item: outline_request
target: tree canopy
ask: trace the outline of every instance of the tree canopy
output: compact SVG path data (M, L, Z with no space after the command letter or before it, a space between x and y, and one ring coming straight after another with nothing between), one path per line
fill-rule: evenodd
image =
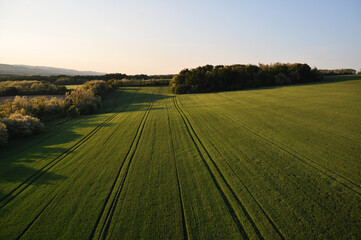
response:
M178 75L174 76L170 83L170 87L172 92L177 94L186 93L206 92L217 91L237 90L242 89L291 84L313 82L322 80L322 76L317 69L313 69L307 64L296 63L292 64L277 63L268 65L263 64L255 65L241 65L241 64L225 66L221 65L216 66L208 65L198 67L194 69L183 69Z

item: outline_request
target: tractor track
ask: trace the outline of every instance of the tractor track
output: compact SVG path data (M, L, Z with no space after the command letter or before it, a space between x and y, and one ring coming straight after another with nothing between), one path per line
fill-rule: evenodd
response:
M70 180L62 189L55 194L51 199L43 208L35 217L27 226L16 239L18 240L22 238L31 227L37 220L42 214L60 194L65 187L69 185L71 182Z
M274 222L271 219L271 218L266 212L256 199L248 188L240 178L239 176L234 169L230 166L229 162L224 159L226 159L216 146L213 143L209 138L208 141L215 149L229 167L231 170L239 180L241 184L242 184L253 199L268 220L280 237L280 238L285 239L285 238L281 233ZM325 210L328 212L331 212L327 207L321 206L318 202L313 199L312 200L316 205ZM301 213L301 216L298 216L298 219L304 223L306 223L310 224L309 220L304 218ZM284 177L290 182L296 186L300 186L299 184L295 183L295 181L286 176ZM196 98L196 100L203 104L204 106L209 107L210 107L202 101L200 99ZM286 203L287 205L290 209L295 209L288 203ZM302 189L298 189L298 191L302 191L306 195L308 194L303 190ZM242 154L244 158L245 156L244 155ZM282 195L279 191L278 192Z
M95 224L90 235L89 239L105 239L107 235L113 215L114 215L115 209L124 185L131 165L133 159L139 143L146 123L150 112L152 108L154 99L154 94L152 93L151 100L147 110L142 119L138 127L135 135L119 169L118 170L116 177L107 196L103 206ZM121 173L126 161L129 156L129 159L124 173L121 179ZM112 200L111 197L113 194L115 190L115 195ZM106 211L107 207L109 209ZM101 229L98 231L96 230Z
M306 156L296 151L282 143L274 139L271 140L266 136L252 129L243 123L235 119L228 114L223 111L222 114L239 125L243 128L249 132L266 141L292 156L304 164L312 168L333 180L339 183L348 189L357 194L361 196L361 188L360 185L345 177L331 170L312 160ZM338 179L338 177L342 179L355 187L360 190L356 190L350 186L343 182Z
M44 207L39 213L30 223L22 232L16 239L21 239L30 228L36 221L41 215L51 204L62 191L67 186L72 182L70 181L67 182L65 186L63 186L61 190L58 191L55 195ZM116 114L118 114L124 111L131 103L133 101L136 94L133 94L131 98L127 104ZM117 128L110 134L112 135L118 128ZM116 110L114 106L112 111ZM113 103L116 104L116 101ZM71 178L74 179L75 177Z
M128 107L131 102L129 102L125 105L124 105L120 111L113 114L97 126L90 132L79 140L79 141L59 155L26 179L9 193L3 197L0 201L1 205L0 206L0 210L3 208L31 185L39 178L46 173L60 162L69 155L85 143L101 129L105 125L117 116L119 113L124 111ZM115 110L117 103L117 97L114 101L113 111Z
M121 125L119 123L118 125L114 131L109 135L103 143L102 146L106 144L106 143L118 129ZM131 98L130 103L134 100L135 94L133 94ZM129 107L129 104L128 105Z
M284 240L285 238L276 225L271 218L266 212L264 209L256 199L249 189L241 179L238 174L237 174L233 168L226 159L220 152L218 148L209 140L210 144L214 147L217 152L223 159L227 165L231 170L248 193L260 209L267 219L279 236L280 238Z
M247 126L240 122L236 120L231 118L229 115L224 113L227 117L236 122L248 131L268 142L287 153L291 155L306 165L314 169L333 180L339 183L353 192L361 196L361 191L356 190L350 186L343 182L338 179L339 178L340 178L352 185L358 189L360 189L360 186L356 183L349 179L329 169L314 161L302 154L290 148L284 144L274 139L271 140L267 137L253 130L252 130Z
M169 114L169 110L167 106L166 106L168 118L167 117L168 121L169 131L171 145L174 162L176 175L177 181L177 186L180 203L182 214L183 235L183 237L185 240L189 239L188 234L189 236L188 231L186 223L184 205L183 201L184 202L181 190L179 173L178 169L177 164L174 146L172 135L171 127L170 123Z
M304 193L306 195L308 195L308 193L304 190L301 188L300 184L294 181L294 179L289 178L286 174L285 178L294 185L298 187L298 191L300 191ZM314 199L312 197L312 201L321 208L330 213L332 212L330 209L325 206L322 205ZM226 161L224 156L220 152L218 148L208 139L210 143L224 160L228 166L230 164ZM203 100L196 98L197 101L201 102L204 106L213 108L210 106L203 102ZM319 191L319 189L314 189L311 191ZM229 166L234 173L235 173L231 166ZM240 178L238 174L236 174L237 178ZM241 179L239 179L243 185L245 185L243 184ZM245 155L244 157L246 157Z
M263 111L266 111L282 119L286 119L297 124L299 124L311 129L317 129L325 132L329 134L334 135L341 137L350 141L354 141L361 142L361 139L359 138L358 138L347 136L338 132L335 132L329 129L317 126L314 126L305 122L295 120L290 117L286 115L279 114L277 111L268 109L263 109ZM219 94L216 93L216 95L227 100L232 101L234 101L233 100L226 96ZM244 102L238 101L235 102L242 103ZM209 106L205 104L203 104L206 106ZM202 101L204 100L199 100Z
M271 219L270 217L261 206L245 184L240 178L239 174L237 174L235 170L231 167L229 163L223 155L210 139L208 139L208 141L214 148L223 159L227 165L228 165L231 170L239 180L241 184L242 184L258 206L263 213L264 214L280 237L280 238L285 239L275 224ZM299 183L296 182L292 179L287 176L285 176L286 179L294 185L299 187L298 190L302 192L306 195L308 195L308 193L301 188L300 187ZM318 206L322 209L331 214L332 214L332 211L328 208L322 205L314 199L312 198L310 199ZM299 216L301 221L305 222L310 223L310 221L302 216ZM201 100L197 98L195 99L200 102L205 106L208 107L213 107L208 105ZM293 207L288 204L287 204L290 208L294 209ZM318 190L313 190L316 191Z
M175 106L183 121L186 127L187 131L191 138L207 170L208 170L213 181L221 195L226 205L241 234L245 239L249 239L249 238L236 213L236 212L232 206L225 193L216 179L215 175L212 171L203 154L200 148L201 147L214 166L218 173L221 178L229 190L253 228L256 234L259 239L264 239L258 228L246 209L235 193L215 162L210 155L193 128L189 120L182 110L179 106L174 96L173 101ZM197 141L198 141L200 146L198 146Z

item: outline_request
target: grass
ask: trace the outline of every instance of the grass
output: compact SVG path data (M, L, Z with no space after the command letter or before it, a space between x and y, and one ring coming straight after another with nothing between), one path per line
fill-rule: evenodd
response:
M361 94L361 75L351 79L347 76L330 77L326 83L205 94L171 95L167 87L143 87L125 88L111 93L104 102L102 111L95 115L82 117L49 127L46 132L33 138L15 141L0 153L0 239L57 239L132 239L137 238L166 239L357 239L361 234Z
M80 86L82 86L82 84L78 85L63 85L69 90L73 90Z

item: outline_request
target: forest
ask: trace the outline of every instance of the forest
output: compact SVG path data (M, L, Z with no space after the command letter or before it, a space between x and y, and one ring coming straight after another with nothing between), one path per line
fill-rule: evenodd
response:
M225 91L274 86L304 83L315 82L321 81L323 77L321 73L315 68L313 70L308 64L294 63L277 63L273 64L259 64L259 66L250 64L246 65L241 65L241 64L225 66L221 65L214 66L210 65L201 66L193 69L184 69L177 75L173 77L170 83L170 88L172 93L180 94L185 93L195 93L219 91Z

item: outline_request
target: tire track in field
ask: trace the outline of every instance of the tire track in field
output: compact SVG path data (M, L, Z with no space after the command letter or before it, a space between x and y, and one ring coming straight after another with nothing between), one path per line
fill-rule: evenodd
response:
M41 215L51 204L62 191L63 190L72 182L70 181L76 177L74 176L73 178L66 183L66 185L61 188L55 195L45 206L39 213L30 223L22 232L16 239L21 239L30 228L36 221ZM133 101L136 94L137 93L134 93L129 101L117 114L118 114L124 111L131 103ZM118 128L118 127L110 134L111 136ZM112 111L114 111L115 107L114 106ZM116 101L114 101L115 106L116 105Z
M193 142L201 158L213 181L221 195L229 211L241 234L245 239L249 239L249 238L236 213L230 202L226 196L225 192L222 189L210 167L201 151L200 147L202 148L216 169L221 178L242 210L247 219L250 223L259 239L264 239L258 228L251 217L246 209L233 190L213 159L212 158L207 150L195 132L189 120L182 110L179 106L177 102L175 97L173 97L173 101L176 109L180 115L186 127L187 131ZM196 143L199 142L199 145Z
M343 182L338 179L339 178L340 178L352 185L357 189L361 188L358 184L347 178L331 170L312 160L306 156L296 151L282 143L274 139L271 140L266 136L253 130L252 130L247 126L240 122L236 120L232 119L232 120L236 122L240 125L245 129L257 136L261 138L294 157L306 165L314 169L333 180L339 183L353 192L361 196L361 192L360 190L356 190L350 186ZM228 114L223 113L227 116L231 119Z
M169 131L170 139L174 162L177 181L178 194L179 196L182 214L183 235L183 238L186 240L190 237L187 236L189 235L188 233L185 216L185 213L182 194L180 184L180 179L177 164L174 146L172 135L171 127L170 123L169 114L169 110L167 106L166 107L167 111Z
M140 123L137 129L136 133L119 169L118 170L116 177L107 196L101 211L95 224L90 235L89 239L105 239L109 229L111 221L115 211L116 207L118 201L124 185L133 159L139 143L146 123L150 112L152 108L154 99L154 95L152 92L152 95L149 106ZM129 157L129 159L122 178L121 177L121 173L126 162ZM115 190L115 194L111 200L111 197L114 192Z
M249 189L241 179L240 177L226 159L220 152L218 148L209 140L210 143L221 157L222 157L225 162L234 174L238 179L242 185L246 190L257 205L265 216L266 216L267 219L279 236L280 238L284 240L285 238L276 225L271 218L266 212L264 209L256 199Z
M306 123L302 121L298 121L291 118L286 115L279 114L277 111L268 109L262 109L262 111L266 111L272 113L272 114L277 116L282 119L283 118L284 118L292 122L303 125L311 129L318 129L327 133L341 137L342 137L350 141L354 141L361 142L361 139L348 136L342 134L338 132L335 132L329 129L321 127L316 126L312 126L311 124ZM225 99L230 101L234 101L229 97L225 96L222 94L214 93L218 96ZM244 103L241 101L236 101L236 102L240 103ZM209 106L207 105L203 103L205 106ZM268 95L271 96L273 95Z
M245 124L235 119L225 112L223 111L221 113L231 120L238 124L243 128L249 132L266 141L270 143L285 152L289 154L306 165L314 169L333 180L339 183L348 189L357 194L361 196L361 187L360 185L345 177L312 160L306 156L296 151L284 144L274 139L270 140L266 135L262 134L257 131L253 130ZM350 186L343 182L338 179L338 177L342 179L358 189L360 190L356 190ZM218 112L220 110L215 110Z
M57 135L63 131L62 129L58 129L53 133L48 135L43 138L36 140L38 141L33 141L32 144L23 148L16 149L17 154L18 153L30 149L34 146L35 146L40 143L47 140L48 139ZM115 109L116 101L119 96L116 96L113 101L113 105L112 109L108 111L103 113L104 114L111 112L113 112ZM53 125L55 126L61 124L62 124L68 121L66 118L65 120L60 123ZM80 121L80 119L71 119L73 120ZM10 154L14 152L13 150ZM0 201L1 203L1 199Z
M109 135L103 143L102 146L105 145L105 144L112 136L118 129L121 125L122 124L118 124L118 125L114 131ZM130 103L134 100L135 95L136 94L132 95L132 97L129 103ZM128 104L129 105L124 108L128 107L130 105Z
M0 210L3 208L20 194L37 180L60 162L69 155L85 143L93 136L103 127L118 115L119 113L124 111L129 105L133 99L133 98L125 105L124 105L120 111L113 114L97 126L90 132L79 140L79 141L59 155L33 174L26 179L9 193L3 197L0 201ZM113 111L116 107L117 99L115 99L114 102Z
M65 189L71 182L72 181L68 181L65 186L55 194L55 196L51 198L51 199L44 207L36 216L27 226L16 239L18 240L22 238L31 227L43 213L60 194L64 188ZM71 178L74 179L75 177Z
M234 173L241 183L249 193L251 197L255 200L256 204L260 207L261 211L266 215L266 217L270 222L270 223L275 229L282 239L285 239L278 230L274 223L272 222L271 218L267 215L265 211L261 206L253 195L244 183L236 172L230 165L224 156L220 152L218 148L213 144L211 140L208 139L208 141L215 149L218 153L223 159L233 172ZM300 187L299 183L296 182L292 179L286 176L285 177L286 179L294 185L299 187L298 191L299 191L303 192L307 197L310 193L305 191ZM319 203L312 198L311 200L321 209L331 214L332 211ZM311 224L311 222L307 219L302 216L299 216L301 221ZM195 98L198 101L207 107L211 107L210 106L203 102L201 99ZM288 204L287 204L291 209L295 209L293 207ZM323 230L326 232L325 228Z
M59 194L61 192L58 192L49 202L38 214L27 226L20 234L16 239L17 240L21 239L30 228L36 221L40 216L46 209L54 200Z

